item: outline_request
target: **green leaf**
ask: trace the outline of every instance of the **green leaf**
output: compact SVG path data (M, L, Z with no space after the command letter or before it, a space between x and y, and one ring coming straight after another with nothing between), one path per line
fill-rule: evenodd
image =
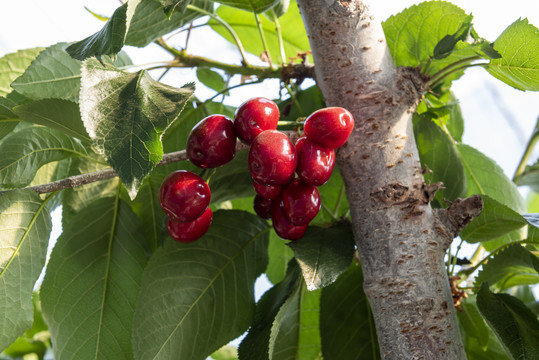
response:
M290 5L290 0L279 0L279 2L273 7L263 14L269 19L269 20L274 21L273 12L278 18L280 17L287 13L288 10Z
M139 47L144 47L156 39L204 15L198 12L191 10L187 10L183 12L174 11L169 19L166 15L160 3L154 0L130 0L128 3L127 18L128 28L125 40L125 44ZM194 0L189 3L208 12L213 12L214 1L202 0Z
M217 0L216 2L232 7L241 9L256 13L260 13L265 11L275 6L280 0Z
M488 344L489 340L489 333L490 331L480 314L475 301L475 295L473 299L469 298L465 299L460 305L462 310L457 312L457 316L460 324L464 330L464 335L466 339L473 338L477 340L477 342L481 348L485 348Z
M190 1L188 0L160 0L161 4L166 15L169 19L175 11L180 13L183 12Z
M0 349L6 348L21 334L32 326L33 316L32 291L45 263L49 235L52 227L49 211L46 205L48 201L42 201L38 194L30 190L17 190L0 195L0 292L3 294L0 299Z
M382 24L383 26L388 46L394 61L397 66L408 66L415 67L420 65L433 55L436 45L447 35L454 34L466 23L470 21L471 16L467 15L462 9L448 2L438 1L430 1L414 5L408 8L396 15L390 17Z
M491 285L497 285L496 289L503 290L513 286L535 284L539 282L539 258L523 247L519 244L515 244L498 253L493 257L484 265L476 278L475 283L480 284L485 282Z
M23 120L32 123L49 127L63 132L67 135L72 136L87 142L91 141L82 121L78 104L71 101L58 99L44 99L17 106L13 109L18 117Z
M214 90L218 92L224 90L226 85L225 81L219 73L208 68L197 67L196 74L197 78L201 83L209 88Z
M98 199L114 195L117 191L119 184L118 177L106 180L98 181L77 187L63 190L62 209L62 224L65 229L72 221L75 215L88 206L94 201ZM107 167L102 164L92 161L87 158L73 158L68 171L68 176L83 174L102 170Z
M353 258L354 250L354 240L353 235L350 229L344 225L336 225L330 228L309 227L305 235L301 239L288 244L294 252L296 259L302 270L308 290L315 290L327 286L332 283L338 278L340 274L347 270Z
M269 360L269 352L270 338L274 321L280 309L290 296L302 285L300 271L294 260L291 260L288 264L287 272L285 278L280 282L267 291L263 295L256 305L256 308L251 326L248 333L239 346L239 358L242 360Z
M433 51L433 55L434 59L442 59L448 57L452 53L455 48L456 44L460 41L465 41L470 35L472 28L472 20L473 18L470 14L462 23L459 29L453 34L444 36L436 45Z
M432 172L424 175L426 181L432 183L439 182L443 182L445 188L438 191L435 196L439 203L443 204L445 199L452 201L465 195L467 186L466 181L465 171L455 144L451 137L432 121L429 115L420 115L414 114L413 119L414 133L419 152L422 167L427 166Z
M82 61L87 58L95 56L99 58L103 55L116 55L123 47L127 29L126 24L126 19L127 5L124 4L117 8L102 29L96 33L82 40L71 45L64 50L74 58Z
M516 185L526 186L530 186L534 192L539 193L539 160L535 164L526 166L524 172L519 176L515 179Z
M3 140L0 146L0 153L3 155L0 158L0 188L5 189L9 189L26 186L31 182L39 168L47 163L60 160L71 157L88 157L86 149L80 142L53 129L41 127L29 127L11 134Z
M331 223L335 222L334 218L339 218L345 214L348 210L349 206L345 191L343 180L338 166L336 165L330 179L323 185L318 188L320 195L322 204L322 208L317 215L311 222L312 225L326 226Z
M116 196L97 200L74 217L58 239L49 261L41 292L43 312L51 332L55 359L132 359L131 334L132 323L143 270L147 260L144 238L140 230L138 220L129 207Z
M10 84L18 77L24 73L26 69L39 53L44 50L44 48L38 47L31 49L19 50L15 53L8 54L0 58L0 96L5 96L13 91L10 87Z
M222 346L243 333L250 324L254 310L254 281L265 270L267 263L267 242L269 229L266 222L250 213L232 210L226 211L215 211L212 225L206 234L194 243L186 244L177 243L168 238L162 247L157 250L151 258L144 272L141 289L134 320L133 339L135 355L137 359L203 359Z
M161 159L163 152L161 138L163 133L171 123L177 119L185 104L191 96L193 90L190 86L178 89L155 81L143 70L136 73L125 73L109 65L103 65L95 59L90 59L84 62L82 70L81 113L84 124L97 150L117 172L133 200L144 178Z
M361 267L353 263L349 268L336 282L322 290L320 302L320 332L322 344L322 352L324 359L334 359L367 360L380 358L374 325L367 300L362 288L363 282Z
M450 91L446 91L440 95L435 95L431 93L427 93L424 98L423 101L416 110L418 114L425 114L430 116L432 121L439 125L443 130L449 133L456 142L462 142L462 137L464 130L464 121L459 102L455 95Z
M512 24L498 37L494 43L494 49L502 55L501 59L494 59L486 66L486 70L495 77L516 89L523 90L539 91L539 30L534 26L528 23L528 19L519 19Z
M296 288L294 292L281 307L274 320L271 329L269 348L269 359L281 360L312 359L310 360L321 359L321 343L319 331L319 309L321 290L308 292L302 280L301 286Z
M229 24L235 31L239 37L246 51L258 56L264 52L259 33L254 16L246 11L225 6L221 6L216 10L217 15ZM287 13L279 18L282 33L285 52L287 58L297 57L298 52L303 53L310 49L308 40L298 7L295 1L291 1L290 7ZM260 17L261 23L271 56L274 63L279 63L279 45L274 23L265 17ZM211 18L208 23L213 29L231 43L236 44L228 31L221 24ZM310 55L308 60L312 62Z
M268 266L266 270L266 274L268 278L273 284L277 284L284 279L286 273L287 265L294 256L293 252L279 236L273 231L270 234L268 250L269 261ZM251 205L252 208L252 202Z
M33 99L56 98L77 101L80 89L80 70L81 62L72 58L65 50L67 43L58 43L47 48L39 54L22 75L15 80L11 85L15 90L25 96Z
M234 159L228 163L216 169L216 172L210 177L210 185L212 189L211 200L212 203L218 203L223 201L252 196L255 194L252 183L252 178L247 164L248 156L248 151L239 151L236 154Z
M483 283L477 295L477 305L482 315L501 341L507 353L511 354L514 359L537 359L539 356L539 322L534 314L518 299L507 294L495 294L489 291L488 284Z
M211 358L215 360L237 360L238 358L238 351L236 347L228 345L221 347L218 351L217 351L211 355Z
M468 226L461 231L460 236L468 242L472 243L492 240L521 228L527 224L526 220L519 214L508 207L485 195L482 196L484 206L480 215L474 219Z
M506 176L501 168L491 159L477 150L469 146L462 144L457 144L457 148L460 154L462 162L465 168L468 187L467 196L475 194L483 194L488 196L518 213L523 213L526 209L525 202L515 184ZM497 239L482 244L489 252L504 244L522 239L524 235L520 230L503 236Z
M322 94L318 86L312 86L308 88L297 92L295 98L291 98L283 101L276 101L280 110L280 114L283 119L294 121L300 117L307 117L313 112L322 108L326 107L326 105Z
M17 104L10 100L6 98L0 97L0 140L14 130L21 120L18 117L11 109Z

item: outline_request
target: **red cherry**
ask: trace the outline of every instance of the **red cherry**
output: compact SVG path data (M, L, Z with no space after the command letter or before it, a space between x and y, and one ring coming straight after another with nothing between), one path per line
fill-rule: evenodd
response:
M236 149L236 138L233 121L224 115L210 115L199 122L194 126L189 135L186 148L187 155L192 163L203 168L214 168L225 164L234 158Z
M321 206L321 201L319 191L315 186L307 184L298 179L296 179L285 187L282 194L282 212L291 223L297 226L306 225L316 216Z
M296 150L292 143L286 135L276 130L266 130L259 134L252 143L250 148L248 161L251 174L254 180L261 184L272 185L284 185L290 182L293 178L297 163Z
M235 113L234 124L237 137L239 138L248 144L251 144L255 137L265 130L276 130L279 118L279 110L276 104L267 98L258 97L246 101L238 107Z
M257 194L261 196L262 197L270 199L274 199L278 198L282 191L282 186L276 185L268 185L260 184L254 180L253 181L253 186Z
M213 215L212 210L208 207L204 213L199 217L193 221L185 223L178 222L171 218L168 219L167 224L167 229L170 236L175 240L179 242L185 243L189 243L194 241L202 237L206 233L210 226L212 222Z
M278 236L284 239L292 240L296 240L301 238L305 233L307 229L307 225L302 226L298 226L294 225L287 220L282 210L281 201L277 200L272 201L271 216L274 229Z
M353 115L346 109L338 107L329 107L315 111L305 120L304 129L304 135L311 141L321 144L326 147L332 149L338 148L344 144L352 132L354 125Z
M296 149L298 160L296 171L300 179L309 184L316 186L320 186L327 182L333 171L335 163L335 154L334 150L325 147L309 140L304 136L297 140L296 145Z
M254 199L253 207L255 211L258 216L264 219L269 219L271 216L271 211L272 199L267 198L263 197L262 196L257 194Z
M173 172L166 177L161 185L159 198L162 209L171 217L180 222L189 222L194 220L201 216L206 210L209 204L211 195L209 187L205 181L199 176L186 170L179 170Z

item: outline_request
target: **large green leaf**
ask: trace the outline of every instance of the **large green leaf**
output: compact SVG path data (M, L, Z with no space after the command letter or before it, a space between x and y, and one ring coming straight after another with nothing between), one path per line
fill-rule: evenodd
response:
M88 155L84 146L78 141L56 130L42 127L30 127L11 134L0 144L0 152L2 155L0 158L0 188L7 189L21 187L28 185L32 180L40 167L50 162L78 156L87 157Z
M305 235L300 240L294 241L289 243L302 270L306 285L309 290L314 290L327 286L332 283L338 278L340 274L347 270L353 258L354 250L354 240L352 232L347 226L339 224L329 228L309 227Z
M140 230L138 220L129 207L116 196L99 199L83 210L69 223L57 241L48 264L45 278L42 285L41 296L43 311L51 332L55 359L132 359L131 332L133 318L143 270L147 260L144 238Z
M433 56L436 45L447 35L454 34L462 25L465 21L469 20L468 15L460 8L448 2L440 1L430 1L414 5L387 19L383 24L385 34L389 49L394 61L397 66L408 66L415 67Z
M420 114L425 113L429 115L433 121L439 125L443 129L450 134L453 139L458 142L462 142L462 137L464 130L464 121L459 102L455 95L450 91L446 91L440 95L436 95L432 93L426 93L423 99L415 111Z
M103 65L95 59L89 59L84 62L82 70L81 113L84 124L98 151L109 163L119 175L131 198L135 197L144 178L161 159L163 152L161 140L162 134L172 122L176 120L193 91L191 86L178 89L156 82L144 71L133 73L125 73L109 65Z
M39 47L37 48L20 50L15 53L8 54L0 58L0 96L5 96L13 91L10 87L10 84L19 76L23 74L25 70L44 48Z
M239 37L246 51L258 56L264 52L254 15L248 12L226 6L222 6L217 9L217 14L233 28ZM281 25L284 47L287 58L296 57L298 52L307 52L310 48L309 43L297 5L295 1L291 1L289 9L286 14L279 18L280 25ZM260 19L270 54L274 63L278 63L280 53L278 39L275 29L275 24L271 21L264 17L260 17ZM230 42L236 44L229 32L219 23L212 19L208 22L214 30Z
M281 307L274 320L271 329L271 333L269 347L269 359L278 360L313 360L322 359L321 348L321 343L319 329L319 310L321 290L308 292L302 280L301 286L296 288L294 292Z
M493 47L502 55L501 59L492 59L486 68L489 73L509 85L520 90L524 90L539 91L539 30L534 26L528 23L528 19L519 19L509 26L496 40Z
M483 194L488 196L518 213L522 213L526 211L526 207L525 202L514 183L506 176L501 168L491 159L477 150L469 146L462 144L458 144L457 148L460 154L462 162L465 168L468 188L467 196L475 194ZM498 239L483 243L483 245L487 250L491 251L497 247L506 243L521 239L524 235L520 230L503 236Z
M144 47L159 37L168 33L204 15L204 14L191 10L187 10L183 12L173 12L169 19L166 15L160 3L155 0L129 0L128 5L127 17L128 27L127 34L125 40L125 44L139 47ZM213 12L214 1L204 0L193 0L190 4L209 12Z
M211 199L212 203L222 202L223 201L252 196L255 194L252 183L252 178L247 164L248 156L248 151L240 151L236 153L234 160L218 168L215 173L210 179L210 186L212 190Z
M431 120L431 116L426 115L414 115L413 119L414 133L420 157L421 163L424 168L426 166L432 171L424 175L425 179L430 183L441 182L444 184L444 189L440 189L435 196L439 203L443 204L445 199L452 201L466 194L467 187L464 167L453 139L436 124Z
M485 264L475 280L476 284L481 284L486 282L490 285L495 285L498 289L503 290L513 286L535 284L539 282L539 258L523 247L519 244L515 244L498 253Z
M527 221L519 214L510 208L483 194L482 197L484 206L481 214L477 217L461 231L460 236L468 242L472 243L491 240L519 229L528 224Z
M67 43L58 43L47 48L39 54L22 75L15 80L11 85L16 91L30 98L35 99L54 98L67 99L76 101L78 99L80 87L80 70L81 62L72 58L65 50Z
M184 244L174 242L169 238L165 240L164 246L158 249L151 258L144 272L141 289L134 320L133 338L135 355L137 359L203 359L229 341L242 334L250 324L254 311L254 281L265 270L267 263L267 243L269 228L266 222L249 213L231 210L222 210L214 213L213 223L207 233L194 243Z
M321 197L322 207L316 217L311 222L312 225L328 226L326 225L332 223L336 220L335 219L345 215L345 213L349 210L349 206L345 191L343 180L338 166L335 166L334 170L328 182L318 188Z
M17 190L0 195L0 294L0 314L0 349L4 349L14 341L26 330L31 327L33 319L32 293L34 285L45 263L49 235L52 227L50 215L46 205L36 193L30 190Z
M475 301L475 296L464 299L460 306L462 310L457 312L458 321L464 331L462 335L468 340L470 338L476 339L478 344L483 348L487 346L489 341L489 329L480 314Z
M487 283L483 283L477 295L477 305L482 315L501 341L504 346L507 353L511 355L513 359L528 359L530 360L539 358L539 322L536 317L519 299L507 294L495 294L490 291Z
M320 332L322 344L322 352L324 359L375 360L380 358L376 337L376 333L366 296L363 291L363 279L360 265L352 264L348 270L333 284L323 289L320 302Z
M296 293L299 288L302 284L300 270L293 259L288 264L287 272L285 278L280 282L267 291L263 295L256 305L256 308L251 326L248 333L241 343L239 349L239 358L242 360L269 360L270 353L269 349L271 333L275 318L283 305L292 294Z
M515 179L516 185L526 185L531 187L534 192L539 193L539 160L535 164L531 165L527 165L523 173Z
M13 111L12 108L17 104L10 100L6 98L0 97L0 140L11 132L18 125L21 120L18 117Z
M82 40L71 45L64 50L75 59L82 60L94 56L99 58L103 55L116 55L123 47L127 29L126 24L126 20L127 4L124 4L117 8L102 29L96 33Z
M82 121L78 104L72 101L57 99L44 99L17 106L14 109L17 116L21 119L25 121L49 127L63 132L66 134L88 142L91 141Z
M294 256L293 252L279 236L273 231L270 234L268 250L269 261L268 266L266 270L266 274L268 278L273 284L277 284L284 279L286 273L287 265ZM251 206L252 208L252 201Z

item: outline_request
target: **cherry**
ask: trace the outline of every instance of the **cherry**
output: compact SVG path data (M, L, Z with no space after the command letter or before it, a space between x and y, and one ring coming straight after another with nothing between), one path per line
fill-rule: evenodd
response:
M335 163L335 154L334 150L325 147L309 140L304 136L297 140L296 145L296 149L298 161L296 171L300 179L306 183L316 186L320 186L326 183L330 177L333 171Z
M175 220L169 217L167 224L167 229L170 236L175 240L179 242L185 243L189 243L194 241L198 239L204 235L207 231L212 223L213 215L212 210L208 207L202 215L193 221L184 223L175 221Z
M317 214L321 206L321 201L318 189L314 186L305 183L299 179L295 179L291 183L284 188L281 199L282 203L282 212L291 223L297 226L307 225Z
M209 204L211 195L209 187L205 181L199 176L191 172L183 170L179 170L173 172L166 177L161 185L159 197L161 207L166 213L176 221L181 222L189 222L194 220L201 216L206 210Z
M203 168L214 168L225 164L234 158L236 149L236 138L233 121L224 115L210 115L199 122L194 126L189 135L186 148L187 155L191 162L196 165Z
M278 198L282 191L282 186L278 185L268 185L260 184L254 180L253 181L253 186L257 194L261 196L262 197L270 199L274 199Z
M354 122L352 114L346 109L338 107L328 107L316 111L309 115L305 121L304 128L304 134L309 140L320 144L331 149L335 149L341 146L346 142L352 131L354 126Z
M236 131L236 135L247 144L251 144L255 137L265 130L276 130L279 117L279 110L276 104L267 98L258 97L246 101L238 107L235 113L234 126Z
M261 184L272 185L284 185L290 182L293 178L297 163L296 151L293 144L286 135L276 130L267 130L260 133L254 140L251 145L249 153L248 161L251 174L254 180Z
M272 199L266 198L262 196L257 194L254 199L253 207L255 211L258 216L264 219L268 219L271 217L271 213Z
M277 200L272 201L271 216L274 229L278 236L284 239L292 240L296 240L301 238L305 233L307 229L307 225L302 226L298 226L294 225L288 221L282 210L281 201Z

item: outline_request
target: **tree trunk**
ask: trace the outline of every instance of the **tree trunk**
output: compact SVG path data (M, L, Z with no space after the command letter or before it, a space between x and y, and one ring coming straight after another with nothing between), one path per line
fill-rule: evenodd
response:
M434 210L428 205L440 184L425 185L413 132L411 117L424 92L427 80L417 69L395 67L388 49L380 22L375 20L361 0L298 0L313 54L317 82L328 106L342 106L351 111L355 119L355 129L347 144L338 151L337 160L344 180L351 213L354 234L360 255L365 281L363 286L373 312L382 357L386 359L466 359L458 327L449 281L444 262L444 255L454 237L482 208L481 198L477 197L455 201L447 210Z

